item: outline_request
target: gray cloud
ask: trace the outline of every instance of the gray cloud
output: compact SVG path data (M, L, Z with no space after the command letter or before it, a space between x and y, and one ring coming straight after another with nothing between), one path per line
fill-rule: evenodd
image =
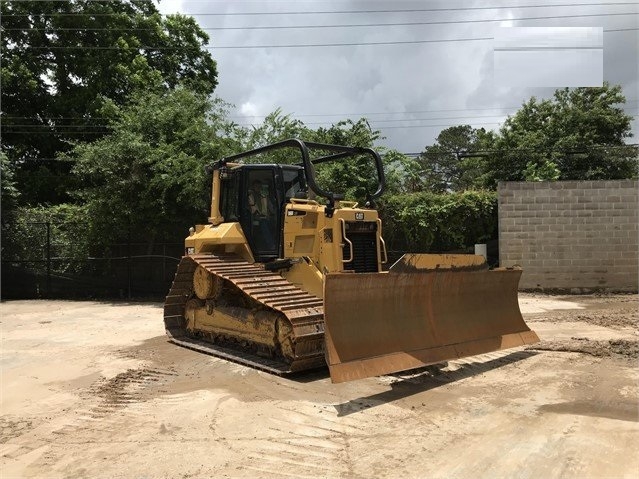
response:
M279 107L312 126L326 125L347 117L346 113L365 113L374 128L379 128L386 138L382 143L406 152L422 151L446 125L463 124L496 129L506 115L531 96L550 97L554 88L506 88L493 85L492 56L492 40L478 40L470 42L302 48L212 49L219 66L218 96L236 106L234 113L240 123L256 122L252 115L265 115ZM194 0L163 0L162 9L192 13L202 27L243 27L263 25L301 25L449 21L626 12L639 12L637 6L550 7L546 8L337 15L203 16L196 13L268 11L368 10L471 7L476 6L514 5L516 1L493 0L484 2L458 1L403 1L241 2L205 2ZM432 25L359 28L339 28L268 30L209 30L212 47L225 46L384 42L455 38L492 37L494 29L501 23L461 23L450 25ZM604 33L604 79L622 85L630 102L628 112L636 116L639 106L638 31ZM639 15L501 22L513 26L594 26L606 29L637 28ZM635 134L639 125L635 118L633 125ZM544 3L571 3L554 0ZM413 127L418 125L437 125L429 127ZM353 120L360 115L348 115Z

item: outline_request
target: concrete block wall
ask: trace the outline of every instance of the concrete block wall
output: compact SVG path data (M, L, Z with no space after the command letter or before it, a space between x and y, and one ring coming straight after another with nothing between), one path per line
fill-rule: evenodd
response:
M499 207L499 246L500 266L520 265L524 270L519 289L532 289L566 291L577 293L595 291L637 291L639 287L639 235L638 180L616 180L610 181L512 182L501 182L498 187Z

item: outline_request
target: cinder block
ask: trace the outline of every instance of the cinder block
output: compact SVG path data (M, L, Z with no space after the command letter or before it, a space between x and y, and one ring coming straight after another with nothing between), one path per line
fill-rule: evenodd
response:
M586 194L584 190L582 189L577 189L571 188L566 190L567 196L569 198L574 202L578 201L579 196L580 197L584 197Z
M614 189L620 189L624 188L624 180L607 180L605 181L601 181L600 184L601 182L603 188Z
M591 217L593 216L593 212L591 208L583 210L576 211L574 212L576 217Z
M639 225L638 182L634 180L607 182L543 182L532 185L521 183L516 184L508 203L514 205L519 198L522 202L518 205L529 207L510 211L500 208L499 238L501 259L521 264L525 268L521 284L531 283L552 287L574 288L580 291L588 287L606 287L614 282L637 285L639 276L637 264L639 256ZM510 225L522 231L507 232L503 219L514 220ZM500 193L505 187L500 184Z

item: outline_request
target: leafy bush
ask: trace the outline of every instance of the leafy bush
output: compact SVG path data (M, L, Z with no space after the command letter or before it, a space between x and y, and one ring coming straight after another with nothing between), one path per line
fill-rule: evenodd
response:
M398 195L387 197L380 209L384 223L384 235L390 250L417 252L442 252L468 248L476 243L482 243L497 237L497 193L488 191L467 191L459 193L438 194L430 193L418 193Z
M19 260L41 262L47 258L47 226L49 231L49 238L51 242L50 251L51 258L65 258L55 262L55 270L62 273L78 268L78 260L86 258L88 254L87 228L88 220L87 210L79 205L62 204L53 206L19 207L14 211L10 220L2 226L2 260Z

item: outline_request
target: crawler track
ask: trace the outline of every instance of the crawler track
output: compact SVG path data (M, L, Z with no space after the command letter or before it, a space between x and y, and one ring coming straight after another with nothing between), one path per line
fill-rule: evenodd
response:
M301 289L275 273L267 271L232 254L200 254L183 257L180 263L170 290L165 302L164 319L167 334L171 341L182 346L278 374L284 374L325 366L324 342L323 301ZM293 356L286 357L282 352L278 340L274 339L270 358L255 354L256 345L248 344L244 341L235 341L227 335L222 340L214 334L188 330L185 314L188 301L194 298L193 287L193 275L198 266L203 266L210 274L225 280L226 290L252 304L250 312L254 318L256 312L270 313L277 324L286 326L286 330L292 331L287 339L292 345Z

